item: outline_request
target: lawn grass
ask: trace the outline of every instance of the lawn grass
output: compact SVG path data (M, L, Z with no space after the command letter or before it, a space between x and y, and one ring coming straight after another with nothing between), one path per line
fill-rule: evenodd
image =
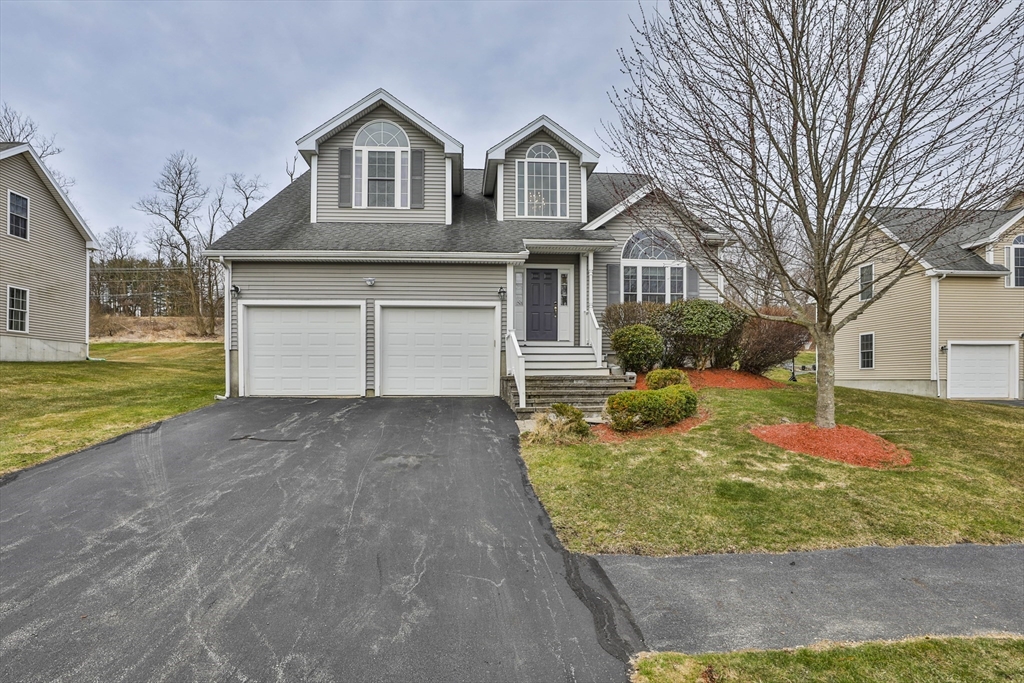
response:
M701 406L711 412L711 419L687 433L611 444L589 443L567 446L524 446L522 450L532 483L566 546L576 552L663 555L732 552L773 552L868 545L999 543L1024 541L1024 411L1017 408L839 388L837 392L837 421L876 433L912 452L911 465L887 471L856 467L787 451L762 442L747 432L752 425L813 421L815 386L802 382L778 389L757 391L709 389L700 392Z
M980 683L1024 680L1024 639L1007 637L979 637L975 638L925 638L894 642L878 642L853 645L832 645L776 651L755 651L690 656L676 653L647 653L639 656L632 679L633 683L702 683L707 682L836 683L912 681L916 683Z
M105 358L105 362L31 363L0 363L0 474L15 470L104 441L114 436L214 402L214 395L224 391L223 345L216 343L112 343L91 345L90 354L93 358Z

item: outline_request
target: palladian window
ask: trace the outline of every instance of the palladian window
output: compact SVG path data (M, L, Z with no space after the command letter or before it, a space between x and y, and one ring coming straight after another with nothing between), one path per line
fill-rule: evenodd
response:
M353 148L353 207L409 208L410 149L408 137L400 127L390 121L375 121L363 127L356 135Z
M541 217L566 218L568 211L568 164L564 161L559 161L557 153L550 145L539 143L534 145L528 150L525 161L520 159L516 163L517 177L516 181L517 193L517 217Z
M667 303L681 299L698 298L700 277L697 270L684 262L677 242L668 234L660 230L642 230L633 235L624 246L622 254L622 301L627 302L645 301Z

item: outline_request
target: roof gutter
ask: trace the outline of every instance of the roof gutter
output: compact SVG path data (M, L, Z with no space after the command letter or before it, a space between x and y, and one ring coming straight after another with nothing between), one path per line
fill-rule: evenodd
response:
M960 277L1005 277L1010 271L1004 268L997 271L968 271L945 269L930 268L925 271L925 275L930 277L939 276L943 278L947 276Z
M203 252L204 257L211 260L223 258L240 261L285 262L363 262L426 263L522 264L529 255L528 251L512 253L466 252L369 251L290 250L218 250L213 249Z

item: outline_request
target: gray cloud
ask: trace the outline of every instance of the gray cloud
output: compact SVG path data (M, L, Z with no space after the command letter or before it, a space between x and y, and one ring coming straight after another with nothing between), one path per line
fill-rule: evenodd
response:
M543 112L600 150L600 121L615 118L606 92L622 82L616 49L629 46L636 3L626 2L316 2L48 3L0 2L0 97L35 120L67 149L53 164L78 180L71 197L97 233L117 223L144 232L146 220L130 206L148 192L166 156L180 148L197 155L208 184L228 172L261 173L274 193L285 185L284 162L294 154L294 140L379 86L385 88L464 143L467 167L481 167L486 149ZM610 169L616 163L605 152L601 168Z

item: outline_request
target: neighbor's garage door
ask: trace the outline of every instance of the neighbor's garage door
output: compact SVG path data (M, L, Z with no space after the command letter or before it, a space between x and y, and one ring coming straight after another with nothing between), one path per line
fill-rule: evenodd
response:
M1013 346L1008 344L951 344L949 350L948 394L950 398L1011 398L1013 384L1017 379L1011 376L1013 368Z
M361 309L356 307L247 306L245 321L245 394L252 396L360 396L365 393L362 368Z
M493 308L451 308L383 307L378 331L381 336L380 383L381 395L497 395L495 372L497 349L495 333L495 312Z

